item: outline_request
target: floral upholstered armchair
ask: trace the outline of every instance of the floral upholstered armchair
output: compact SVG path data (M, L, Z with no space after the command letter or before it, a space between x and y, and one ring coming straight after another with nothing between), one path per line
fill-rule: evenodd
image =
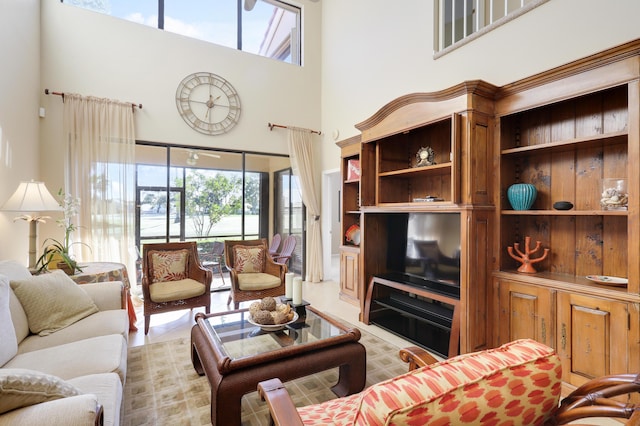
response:
M633 406L607 399L611 396L640 391L639 377L632 375L623 375L590 383L576 390L559 405L561 390L561 363L554 350L533 340L524 339L508 343L498 348L462 355L438 363L425 351L414 347L401 350L400 357L409 363L410 372L374 385L357 394L305 407L295 407L280 379L273 379L259 383L258 388L261 397L267 401L274 425L431 425L475 425L502 424L525 425L553 425L564 424L583 417L615 417L630 418L633 414L640 422L640 412Z
M144 299L145 335L149 332L150 316L153 314L199 307L205 307L206 314L210 312L212 271L203 267L198 258L196 242L172 242L170 243L151 243L143 245L142 274L142 287Z

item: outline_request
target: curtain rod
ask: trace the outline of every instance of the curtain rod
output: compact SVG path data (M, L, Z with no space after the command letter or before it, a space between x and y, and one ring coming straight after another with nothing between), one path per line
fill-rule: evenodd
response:
M44 92L46 95L50 95L49 94L61 96L64 103L64 101L65 93L63 92L49 91L49 89L45 89ZM138 108L141 109L143 108L142 104L139 104L131 103L132 109Z
M270 129L272 131L274 127L282 128L287 129L290 127L288 126L276 124L268 123L268 126ZM314 133L320 135L321 135L321 131L317 131L309 129L302 129L311 132L309 133Z

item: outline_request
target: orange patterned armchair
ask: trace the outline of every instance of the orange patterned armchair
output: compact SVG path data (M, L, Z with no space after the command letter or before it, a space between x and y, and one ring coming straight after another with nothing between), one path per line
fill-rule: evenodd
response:
M462 355L439 362L420 348L408 348L400 351L401 358L409 363L410 372L374 385L357 394L310 406L296 408L279 378L265 381L257 385L260 396L267 401L275 425L422 425L549 425L564 424L583 417L621 417L640 416L637 408L605 398L609 396L640 391L640 383L637 376L625 375L586 385L576 390L559 405L561 389L561 363L553 349L532 340L524 339L508 343L498 348Z

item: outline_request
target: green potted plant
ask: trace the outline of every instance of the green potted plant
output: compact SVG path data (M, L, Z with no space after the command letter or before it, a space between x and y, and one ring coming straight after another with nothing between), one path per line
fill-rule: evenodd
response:
M67 274L72 275L77 271L82 271L77 262L70 252L71 247L75 245L83 245L89 247L87 244L80 242L71 242L71 233L78 228L72 221L72 217L77 214L80 203L80 199L65 195L63 191L59 190L58 195L63 199L60 204L63 208L63 218L56 221L58 226L64 229L64 239L60 241L53 238L47 238L43 243L43 253L38 259L36 264L37 272L41 273L51 269L55 269L50 266L54 264L56 268L64 270Z

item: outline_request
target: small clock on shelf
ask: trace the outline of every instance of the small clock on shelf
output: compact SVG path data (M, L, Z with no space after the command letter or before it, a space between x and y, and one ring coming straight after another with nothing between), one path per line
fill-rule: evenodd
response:
M416 167L428 166L436 164L435 159L435 154L434 150L430 147L421 147L418 151L416 155L417 160L415 166Z

